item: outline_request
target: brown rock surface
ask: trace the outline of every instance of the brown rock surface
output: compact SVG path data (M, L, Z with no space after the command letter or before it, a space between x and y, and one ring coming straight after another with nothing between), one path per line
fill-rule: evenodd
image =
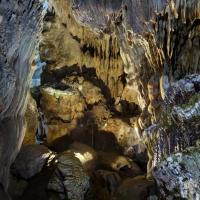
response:
M25 114L26 127L25 136L23 142L24 145L31 144L35 144L36 140L36 133L38 126L38 113L37 106L36 102L30 94L29 95L29 99L27 107Z
M49 87L43 87L45 88L41 88L41 96L42 94L41 102L41 106L47 120L50 121L51 119L58 118L62 121L70 122L71 121L76 118L81 117L81 115L85 108L85 102L78 90L69 89L63 90L56 89Z
M133 126L133 127L126 122L125 123L122 119L116 118L112 118L108 119L102 128L102 130L113 133L113 134L115 137L118 144L125 149L126 148L130 146L135 144L136 142L137 144L140 137L138 134L137 129L137 128Z
M150 189L154 187L154 183L151 181L146 180L146 178L142 176L141 176L125 180L122 184L118 189L116 194L115 195L115 199L118 200L146 200L149 195L149 193Z
M97 163L98 156L96 151L94 149L87 145L76 142L74 142L69 146L69 150L68 151L74 154L75 157L79 159L85 171L89 173L90 174L95 170Z
M139 166L135 163L133 162L129 159L124 156L118 154L113 152L113 153L104 152L100 151L99 153L98 151L98 155L99 167L102 168L103 168L116 171L117 172L121 173L121 175L123 175L131 177L135 176L140 175L143 173Z
M78 90L72 89L62 90L54 89L50 87L43 87L45 88L41 88L41 96L42 94L41 103L41 108L44 114L47 121L48 132L47 137L47 142L50 144L57 139L65 135L70 134L70 130L74 128L76 124L76 120L77 120L83 116L83 113L86 107L85 101Z

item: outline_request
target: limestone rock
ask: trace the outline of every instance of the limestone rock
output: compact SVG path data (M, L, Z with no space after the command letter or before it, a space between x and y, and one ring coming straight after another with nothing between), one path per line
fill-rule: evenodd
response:
M106 90L108 94L107 95L110 99L113 97L121 96L123 88L123 82L122 78L123 72L123 63L120 54L120 49L118 45L118 42L114 34L105 36L100 39L99 35L94 34L92 30L83 26L75 20L72 12L73 2L70 0L64 0L60 1L50 1L51 8L46 15L45 25L43 33L43 37L40 46L41 58L48 63L45 70L46 74L43 74L43 80L45 83L49 81L53 82L56 76L63 77L63 71L70 75L74 73L81 75L89 74L89 78L99 82L102 88ZM92 98L87 100L94 102L93 95ZM89 92L95 92L94 89ZM90 97L88 93L86 97Z
M116 140L120 146L124 148L124 149L133 145L138 144L140 136L138 134L138 130L136 126L132 127L132 126L125 122L121 119L115 118L112 118L108 119L102 128L102 130L113 133L114 137L115 135Z
M105 102L105 99L103 94L101 88L96 86L95 84L95 80L89 79L92 77L87 77L81 76L77 75L79 76L71 76L67 77L61 81L63 82L61 83L65 83L67 85L73 87L71 88L76 88L82 95L84 97L87 104L90 105L96 104L100 102ZM98 86L98 82L96 79L96 83ZM94 80L94 84L93 82Z
M71 130L76 127L76 120L77 120L83 116L83 113L86 107L85 101L78 90L74 89L68 89L64 90L54 89L50 87L42 87L41 90L42 97L41 100L41 108L44 114L47 121L48 132L47 136L47 140L48 144L50 144L57 139L61 138L62 136L69 135Z
M120 185L122 181L122 180L118 173L112 171L102 170L97 170L95 173L95 180L97 183L95 184L98 184L102 186L102 185L107 187L108 192L112 195L114 194Z
M23 146L15 161L12 166L12 173L16 176L18 176L27 180L28 179L29 179L41 171L44 166L44 165L48 163L48 160L52 160L51 159L56 156L46 147L41 145L35 145L29 145Z
M70 128L69 124L58 120L54 120L49 123L48 124L48 129L47 140L47 144L51 145L50 146L57 142L58 140L63 138L64 137L69 135L71 129ZM72 127L73 129L73 126Z
M25 135L23 142L24 145L31 144L35 144L36 140L36 133L38 126L38 114L37 105L35 101L31 95L29 95L29 99L25 115L26 124L26 128Z
M83 167L79 159L75 157L76 156L72 153L67 151L68 152L64 152L58 156L57 161L57 166L50 180L48 185L48 189L55 191L59 194L62 199L77 200L83 200L86 193L89 188L89 178L84 171Z
M76 142L73 142L69 147L69 151L73 153L75 157L79 159L85 171L89 172L87 173L92 173L94 170L96 166L97 162L98 156L95 150L91 147L87 145Z
M88 105L89 104L93 104L101 102L105 102L105 100L103 95L101 89L91 84L90 82L84 81L82 88L80 88L81 92L85 98Z
M95 123L96 123L99 128L100 129L104 129L101 127L104 127L106 122L112 117L112 113L111 112L107 107L106 105L102 104L97 104L99 105L94 105L92 109L92 111L94 118Z
M41 100L41 106L46 118L49 122L52 118L60 118L60 120L66 122L64 121L69 122L78 117L79 117L84 110L85 108L85 102L80 93L76 90L70 89L62 90L56 89L49 87L42 87L41 90L42 99Z
M155 169L153 174L159 188L159 190L163 198L168 199L179 198L183 199L194 200L199 199L200 195L200 171L199 167L200 163L200 152L199 148L195 148L191 147L182 152L173 154L171 155L159 164Z
M137 104L138 104L138 94L136 88L132 87L131 87L128 85L126 85L123 91L122 96L122 100L127 100L125 101L131 102Z
M108 170L112 170L119 173L120 176L125 177L129 177L131 178L140 175L144 174L144 173L137 163L136 163L124 156L114 152L105 152L99 151L98 154L98 168Z
M158 116L160 116L156 124L151 125L143 131L143 139L146 143L148 147L148 153L151 158L149 161L153 159L153 164L154 166L165 157L169 155L170 153L183 151L186 147L195 145L196 142L199 138L200 122L199 124L200 114L200 103L199 105L200 97L199 95L200 77L197 73L193 75L188 75L172 84L165 92L165 99L164 103L163 108L166 111Z
M107 168L107 169L111 169L115 171L119 171L121 169L125 167L130 168L131 168L131 163L127 158L123 156L113 152L109 153L101 151L98 152L99 160L100 165L101 165Z
M80 4L73 2L79 9L73 9L73 13L76 20L81 24L93 30L96 34L101 33L106 34L105 28L115 33L118 39L120 47L120 54L124 64L125 79L129 86L135 88L138 100L138 104L142 112L138 121L142 133L151 133L146 137L140 139L146 142L150 161L153 156L156 164L163 156L172 152L183 149L195 143L195 141L199 136L199 100L189 109L174 109L176 118L173 116L172 107L179 103L183 104L187 103L190 92L199 93L199 83L194 88L193 78L199 76L200 69L199 60L199 51L200 47L198 42L199 36L199 24L193 23L199 21L199 0L186 1L166 1L162 0L141 2L136 0L129 1L124 0L116 2L109 2L102 7L103 2L97 5L95 1L85 1ZM174 98L177 100L174 104L169 102ZM170 126L166 119L171 116ZM153 128L160 125L160 131ZM153 11L148 13L147 9ZM181 122L180 117L185 122ZM167 124L167 128L162 124ZM167 115L165 119L161 118ZM175 88L175 94L173 93Z
M146 200L149 195L150 190L154 188L154 183L151 181L146 180L146 178L141 176L125 180L122 184L118 189L116 194L115 195L115 199L118 200L133 200L131 199L138 200Z

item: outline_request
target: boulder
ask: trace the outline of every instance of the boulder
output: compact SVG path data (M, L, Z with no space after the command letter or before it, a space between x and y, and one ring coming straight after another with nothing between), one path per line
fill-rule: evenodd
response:
M90 173L95 169L97 162L98 157L96 151L91 147L87 145L76 142L75 142L69 146L69 151L73 153L74 153L75 157L79 159L85 170L86 171Z
M85 173L82 165L79 159L75 157L74 153L67 151L59 155L57 159L57 166L49 181L48 185L48 189L54 191L58 193L61 199L78 200L83 200L86 193L89 188L89 178L86 173Z
M115 199L118 200L146 200L149 195L150 195L151 189L153 193L154 184L152 181L148 181L144 176L139 176L134 178L128 179L126 179L121 185L118 189L115 195Z
M26 179L26 180L31 178L35 175L39 173L47 162L51 160L55 155L46 147L42 145L38 145L34 144L36 145L27 145L22 147L15 161L12 166L11 171L14 175L21 178Z
M48 120L49 121L53 118L58 118L62 121L70 122L71 121L81 115L85 108L85 102L79 91L70 88L65 90L53 89L55 88L48 87L45 87L41 88L41 96L42 94L41 103L42 111L44 112L45 116Z
M111 152L111 153L99 151L98 153L98 157L99 165L100 167L106 169L113 170L120 173L120 175L125 176L131 177L135 177L135 176L143 174L142 170L140 168L136 163L122 155L120 155L114 152Z
M122 181L122 180L118 173L112 171L104 170L97 170L95 173L95 181L97 181L97 184L101 185L102 187L104 186L105 188L105 185L107 190L112 196L115 193Z
M137 125L132 126L125 122L121 119L117 118L111 118L107 120L105 124L102 128L103 131L106 131L112 133L115 137L118 144L124 149L125 149L135 144L138 144L139 140L139 136L138 129L136 126Z
M12 175L11 174L10 178L8 191L10 195L13 198L11 199L18 200L19 200L23 194L23 193L27 187L28 186L28 182L22 179L18 179L18 178Z
M105 100L102 90L101 92L101 88L96 86L97 85L97 82L95 86L95 82L93 83L94 80L86 80L91 78L80 76L69 76L71 77L67 77L61 81L64 83L71 86L71 87L75 88L80 91L80 92L83 96L84 97L87 104L91 105L96 104L100 102L105 102Z
M42 94L41 103L41 108L44 114L47 121L48 132L47 137L47 141L49 145L57 139L61 138L62 136L69 135L72 129L76 128L76 120L77 120L83 116L83 113L86 107L85 101L78 90L69 88L70 89L62 90L56 89L49 87L45 87L41 88L41 96Z

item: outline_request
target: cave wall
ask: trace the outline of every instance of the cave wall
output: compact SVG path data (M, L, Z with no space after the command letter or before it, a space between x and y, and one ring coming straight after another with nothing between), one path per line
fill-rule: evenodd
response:
M29 89L29 83L31 79L32 69L33 53L39 39L38 37L41 30L43 11L42 1L31 1L33 0L24 1L16 0L12 1L2 0L0 3L0 139L1 137L0 144L0 184L3 189L6 190L8 186L9 169L19 150L23 139L24 131L24 115L27 102L27 96Z
M54 81L59 81L57 79L64 78L61 76L69 75L75 72L80 74L83 72L87 73L94 77L95 75L101 82L102 88L109 90L107 93L107 98L111 98L121 96L124 85L123 74L123 62L120 56L120 51L118 42L116 38L115 34L104 36L102 33L102 36L95 34L89 29L76 22L71 12L71 1L49 1L50 8L45 18L43 33L43 39L40 45L40 51L41 59L47 63L47 65L43 74L43 84Z
M199 98L195 98L195 103L190 105L190 109L183 111L182 119L186 119L185 114L189 114L197 119L195 128L190 127L186 122L181 125L180 121L176 121L170 129L163 126L165 120L163 112L166 112L169 118L173 121L172 110L175 109L171 107L168 100L172 94L180 94L176 81L184 82L186 89L188 80L192 85L191 94L199 93L199 76L186 77L186 75L198 74L200 69L198 52L199 50L198 28L199 24L199 1L193 0L189 1L139 1L135 0L129 1L120 1L121 5L117 5L116 1L110 1L104 7L101 3L94 1L76 1L73 12L76 19L80 23L85 26L100 34L103 32L106 34L105 28L114 31L118 39L120 46L120 53L125 65L124 70L127 75L126 78L127 82L131 87L135 87L138 93L138 100L142 113L138 119L139 127L142 133L142 137L147 146L149 155L149 162L148 169L150 170L152 166L155 166L156 162L152 163L156 156L158 160L176 150L179 150L193 144L186 139L180 140L176 139L184 134L191 138L194 142L199 136L199 128L198 124L199 116L198 106ZM177 105L189 103L188 92L184 92L184 87L182 87L182 94L177 97L182 103L172 100ZM160 129L164 129L164 134L161 134ZM155 151L164 152L156 155ZM192 108L197 110L194 115ZM162 135L162 139L158 140L159 135ZM98 24L96 18L98 15ZM177 146L183 146L176 149ZM175 82L177 87L174 86ZM192 81L194 77L195 81Z
M106 99L111 99L114 97L115 102L119 101L118 98L130 101L135 103L140 106L141 113L136 115L135 123L135 127L142 143L145 143L149 151L150 162L149 163L149 169L164 156L174 151L192 145L198 137L199 130L198 122L196 127L193 131L193 142L184 142L177 139L182 132L186 135L190 135L191 133L188 123L182 124L178 122L171 128L164 126L166 119L171 118L173 106L180 105L175 99L173 105L169 104L172 89L175 94L180 92L174 86L175 82L181 79L186 84L192 77L187 78L186 75L198 74L200 69L199 62L199 2L195 0L187 1L174 1L172 0L168 2L164 0L154 1L121 0L121 1L66 1L50 1L51 8L46 18L45 27L43 31L43 40L40 47L42 58L47 64L43 76L43 84L59 82L65 75L69 76L73 75L78 76L88 73L88 69L93 69L95 73L88 76L97 76L103 83L102 91L107 89ZM190 96L191 98L199 92L199 80L196 76L197 81L191 83L196 86ZM189 93L184 92L177 98L184 99L181 104L186 104L191 101L189 97L185 98ZM199 101L199 97L195 97L195 103ZM199 118L199 114L197 111L195 117ZM158 140L161 134L164 139ZM162 132L161 129L164 129L164 137ZM163 111L167 114L163 116ZM167 141L171 141L167 146Z

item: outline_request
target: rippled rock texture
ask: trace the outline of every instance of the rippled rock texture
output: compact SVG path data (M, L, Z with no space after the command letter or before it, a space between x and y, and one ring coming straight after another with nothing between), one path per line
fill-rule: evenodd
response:
M85 172L84 172L83 168L79 159L75 157L74 153L70 152L63 152L60 156L59 154L58 160L57 167L50 180L47 188L55 191L59 193L61 199L65 199L67 198L71 200L83 200L86 193L89 188L89 178Z

